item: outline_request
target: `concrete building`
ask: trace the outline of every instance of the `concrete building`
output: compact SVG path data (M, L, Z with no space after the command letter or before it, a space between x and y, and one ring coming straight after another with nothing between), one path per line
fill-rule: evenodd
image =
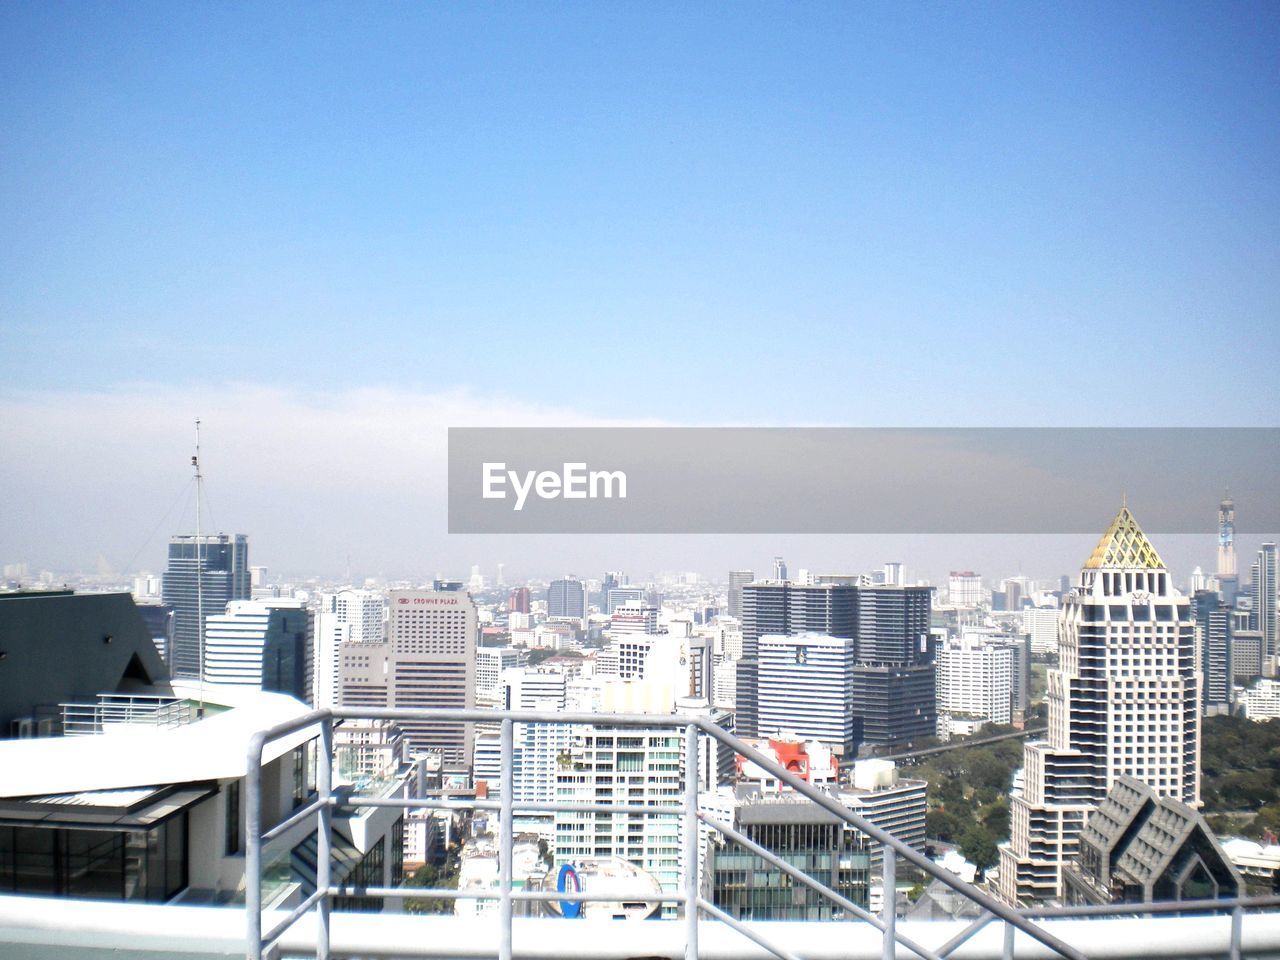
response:
M1275 668L1273 660L1278 654L1277 635L1280 624L1277 620L1277 544L1269 542L1262 544L1252 569L1252 612L1251 627L1262 634L1263 673L1267 673Z
M448 708L473 708L475 704L475 667L478 636L478 620L475 602L462 590L392 590L389 595L388 640L380 643L343 643L339 652L342 702L348 706ZM412 757L427 753L439 754L447 771L470 771L474 725L459 721L406 721L401 724Z
M948 601L953 606L963 608L976 608L981 606L986 602L986 598L981 575L971 571L951 571L948 580Z
M758 639L759 674L758 679L758 733L768 736L817 740L832 747L839 756L851 759L857 752L856 721L851 711L852 680L856 659L856 640L815 633L803 633L792 635L765 635Z
M1191 608L1194 621L1199 667L1203 676L1202 693L1202 711L1206 714L1232 713L1234 706L1234 671L1232 663L1231 612L1221 600L1217 591L1199 591L1193 595Z
M1237 629L1233 627L1231 631L1231 657L1232 671L1235 681L1248 680L1263 675L1263 637L1261 631L1244 629Z
M339 651L343 643L378 643L384 640L385 618L385 596L379 591L347 589L333 593L321 594L315 620L314 667L315 704L321 709L340 705Z
M1151 787L1160 798L1169 797L1195 807L1200 803L1200 677L1190 603L1172 584L1167 568L1126 506L1121 509L1085 564L1062 609L1061 668L1049 672L1049 740L1025 746L1025 791L1011 800L1011 840L1000 848L999 894L1011 904L1062 898L1062 867L1077 855L1079 836L1087 819L1119 776L1129 776Z
M303 702L313 703L312 653L314 640L314 614L299 599L235 600L227 604L225 612L206 617L204 653L204 677L207 684L248 686L261 690L288 694Z
M731 570L728 575L727 608L728 615L735 618L742 618L742 590L745 585L754 581L754 572L750 570Z
M1024 607L1021 611L1023 631L1030 635L1032 652L1041 655L1056 655L1058 648L1059 609L1052 607Z
M1256 721L1269 721L1280 717L1280 680L1268 678L1258 678L1248 687L1243 690L1239 698L1244 714L1248 719Z
M991 641L979 634L966 633L959 638L946 641L937 651L936 675L939 735L945 738L951 734L947 725L951 719L978 719L988 722L1006 724L1011 722L1014 698L1014 649L1009 645Z
M587 595L585 585L576 578L568 577L551 581L547 595L547 614L548 618L584 621L587 614Z
M505 671L523 666L527 661L528 655L526 650L513 647L489 647L481 646L476 649L475 681L476 685L476 703L481 706L498 706L502 700L502 676Z
M170 669L175 677L198 677L201 665L200 615L221 613L230 601L251 599L251 586L246 535L215 534L202 536L180 535L171 538L168 551L168 564L163 577L162 600L174 608L174 635Z

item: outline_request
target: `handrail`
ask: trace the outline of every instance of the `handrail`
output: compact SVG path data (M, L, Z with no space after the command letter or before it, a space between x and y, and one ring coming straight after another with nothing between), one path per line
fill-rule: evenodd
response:
M995 918L1004 922L1004 953L1011 958L1016 930L1069 960L1086 960L1085 955L1032 920L1050 918L1232 911L1231 957L1239 958L1243 909L1280 905L1280 896L1056 908L1014 908L995 899L931 861L897 837L858 814L705 717L543 711L382 708L339 708L313 711L253 734L248 745L245 797L245 897L249 960L257 960L312 906L317 913L316 960L328 960L332 897L340 896L498 900L498 960L512 960L512 906L515 901L575 900L581 902L628 900L684 904L685 960L698 960L699 913L714 918L784 960L792 955L701 897L699 824L705 823L881 932L884 958L895 958L898 945L926 960L943 960ZM699 735L706 735L765 770L800 795L884 847L886 913L880 919L735 830L698 811ZM641 895L564 893L513 890L514 813L517 809L530 812L634 814L682 817L681 854L685 865L682 889ZM468 891L333 884L331 872L332 815L336 808L382 807L497 810L499 814L499 889ZM342 719L500 721L501 787L498 800L448 800L436 798L378 798L355 795L334 796L332 781L333 727ZM513 781L514 725L520 723L682 729L685 783L679 804L515 802ZM984 909L982 914L939 948L929 949L897 930L892 880L898 855ZM263 937L262 868L263 846L313 815L317 817L316 890ZM315 799L264 831L262 827L262 759L267 743L313 726L318 728L319 746Z

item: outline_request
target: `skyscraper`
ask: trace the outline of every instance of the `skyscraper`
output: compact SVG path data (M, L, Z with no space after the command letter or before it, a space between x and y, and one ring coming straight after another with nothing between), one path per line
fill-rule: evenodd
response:
M475 704L475 665L478 628L477 606L465 591L394 590L389 593L388 640L377 643L343 643L339 651L342 703L349 706L436 708L473 708ZM474 724L455 721L400 721L413 754L439 753L447 770L470 768Z
M857 748L855 719L850 710L850 695L856 655L856 640L815 633L803 633L792 635L766 635L758 639L759 659L758 690L758 732L764 735L814 739L824 742L847 761L851 761Z
M783 557L779 556L775 556L773 561L774 565L774 579L780 581L786 581L788 578L788 570L787 565Z
M1216 574L1224 602L1233 605L1238 591L1238 575L1234 541L1235 513L1233 500L1227 495L1220 503L1218 517L1218 550Z
M508 600L508 611L528 615L531 611L531 601L529 588L526 586L522 586L511 589Z
M754 573L750 570L730 570L728 577L727 610L730 617L741 618L742 614L742 588L747 584L754 581Z
M1262 544L1252 570L1252 584L1251 588L1253 617L1251 626L1262 634L1262 652L1264 673L1268 670L1271 659L1277 655L1277 544L1270 542Z
M314 616L298 599L231 601L224 612L206 616L205 679L211 684L245 686L272 692L287 693L304 702L313 702L312 651Z
M856 640L856 660L852 680L850 711L861 720L861 739L870 742L889 742L933 734L936 724L936 699L932 650L928 641L932 588L871 585L833 576L808 586L782 580L753 583L743 587L743 656L737 663L736 696L738 733L748 736L758 736L758 637L812 633Z
M551 581L548 589L547 602L547 617L580 620L586 618L587 606L586 588L581 581L572 577Z
M1224 603L1217 592L1201 590L1195 593L1192 599L1192 614L1194 619L1200 671L1203 677L1201 702L1204 714L1230 713L1235 700L1230 609Z
M1190 603L1171 583L1169 571L1126 507L1122 507L1080 572L1076 587L1064 599L1061 615L1060 668L1049 673L1048 695L1049 715L1048 741L1025 746L1025 790L1011 803L1011 839L1000 848L1000 894L1012 904L1062 897L1061 866L1078 853L1078 838L1086 820L1119 776L1130 776L1150 786L1160 796L1199 806L1200 684Z
M348 589L331 594L322 594L316 618L314 652L314 680L315 703L320 709L340 705L339 652L342 643L376 643L384 640L384 596L378 591Z
M251 595L247 540L245 535L216 534L203 536L179 535L172 537L169 544L168 563L163 579L162 600L174 608L174 631L170 667L175 677L194 678L200 675L201 659L198 607L202 606L205 616L223 613L228 602L249 599Z

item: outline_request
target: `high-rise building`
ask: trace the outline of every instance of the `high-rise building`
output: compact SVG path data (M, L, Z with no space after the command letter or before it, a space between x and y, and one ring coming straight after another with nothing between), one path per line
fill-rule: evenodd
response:
M550 581L547 597L547 616L553 618L584 620L587 612L587 596L584 584L576 578L569 577Z
M178 535L169 540L168 563L163 579L162 600L174 608L174 632L170 668L176 678L198 677L201 665L199 609L207 616L223 612L230 601L251 599L251 588L246 535L217 534L200 536Z
M730 570L728 577L727 608L728 615L740 619L742 615L742 588L755 580L754 572L750 570Z
M1055 607L1024 607L1021 611L1023 631L1030 635L1031 648L1034 653L1043 654L1056 654L1058 647L1059 610Z
M1204 714L1231 713L1234 705L1234 672L1232 662L1232 644L1230 612L1216 591L1205 591L1193 594L1191 610L1195 622L1196 642L1199 655L1199 667L1203 677L1201 702Z
M1251 589L1253 618L1250 626L1262 633L1262 652L1264 672L1272 658L1277 655L1277 543L1268 542L1262 544L1252 569L1252 584Z
M783 557L779 556L775 556L773 561L774 567L774 579L778 581L786 581L788 578L788 570L787 565Z
M376 643L343 643L339 651L342 704L352 706L471 709L475 706L475 666L479 616L473 599L464 591L392 590L389 595L388 640ZM412 754L437 753L448 770L470 769L474 725L459 721L400 721Z
M1228 606L1233 605L1238 591L1238 577L1237 562L1234 544L1235 520L1234 504L1229 495L1220 502L1218 517L1218 551L1216 573L1223 600Z
M476 665L475 678L477 703L481 705L497 706L502 698L502 678L504 671L523 666L527 659L527 651L521 648L480 646L476 650Z
M384 639L385 600L382 593L370 590L347 589L332 594L321 594L316 616L314 654L314 681L315 703L318 708L329 708L340 704L339 651L342 643L377 643Z
M937 706L941 726L955 719L978 720L996 723L1008 723L1012 720L1015 652L1012 646L988 640L980 635L967 634L943 643L937 653Z
M981 575L970 571L951 571L948 580L948 601L953 606L963 608L976 608L982 605L985 599Z
M245 686L269 692L286 693L304 702L313 703L312 650L315 613L305 607L302 601L290 599L234 600L227 604L224 612L206 616L204 679L211 684Z
M1158 794L1198 807L1200 787L1200 676L1196 656L1194 628L1189 600L1174 588L1167 568L1126 507L1122 507L1080 572L1077 585L1062 603L1059 668L1049 673L1048 696L1049 716L1048 741L1025 746L1025 789L1011 800L1011 840L1001 847L999 877L1001 896L1012 904L1062 898L1061 867L1078 853L1078 839L1085 822L1119 776L1130 776L1148 785Z
M823 577L811 585L772 581L749 584L743 587L743 656L738 662L736 680L737 729L741 735L758 736L759 636L811 633L857 640L851 711L862 720L861 742L887 743L933 734L936 721L933 656L929 640L931 587L870 586L857 578Z
M522 586L511 589L508 600L508 612L517 613L527 615L531 613L531 604L530 591L527 586Z
M758 709L758 733L764 735L817 740L831 747L838 755L850 760L856 754L855 719L850 710L852 675L856 662L856 639L814 633L767 635L759 638Z

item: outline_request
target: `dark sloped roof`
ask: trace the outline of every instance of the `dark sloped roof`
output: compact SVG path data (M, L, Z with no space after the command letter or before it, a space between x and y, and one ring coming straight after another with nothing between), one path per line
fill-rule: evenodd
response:
M159 655L130 594L78 594L60 593L0 594L0 738L9 737L11 720L32 715L39 708L55 708L60 702L91 700L101 693L168 687L169 671Z

